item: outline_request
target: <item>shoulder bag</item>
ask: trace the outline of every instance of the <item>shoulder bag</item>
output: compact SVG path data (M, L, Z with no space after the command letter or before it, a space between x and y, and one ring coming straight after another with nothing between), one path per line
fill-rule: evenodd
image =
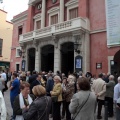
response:
M58 102L58 96L51 96L52 102Z
M47 105L46 103L46 108L45 109L40 117L38 116L38 120L43 120L40 118L42 118L46 111L48 107L49 99L50 98L45 97L46 101ZM39 115L39 111L38 114ZM47 116L46 115L46 117L47 117Z
M75 119L79 113L80 111L87 102L89 98L90 94L90 92L86 100L80 108L76 115L75 116L74 118L73 116L71 120L75 120Z

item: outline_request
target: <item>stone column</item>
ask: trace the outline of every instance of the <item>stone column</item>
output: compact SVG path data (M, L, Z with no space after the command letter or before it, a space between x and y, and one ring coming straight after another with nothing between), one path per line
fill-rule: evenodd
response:
M64 0L60 0L60 22L64 22Z
M53 40L55 41L54 50L54 73L58 70L60 70L60 45L58 43L58 38L54 37Z
M35 70L39 72L39 52L38 48L39 44L37 40L34 39L33 42L33 44L35 48Z
M86 59L86 67L85 71L88 72L86 71L90 71L90 42L89 33L87 31L85 34L85 40L86 48L85 46Z
M45 19L46 7L46 0L42 0L42 8L41 21L41 28L44 28L45 26Z
M36 50L35 57L35 70L39 72L39 52L40 51Z
M83 56L83 72L86 73L88 71L90 71L90 44L89 33L87 32L85 33L84 33L82 38L83 40L82 52Z
M27 22L26 20L27 23L26 28L26 32L28 32L32 31L34 27L33 24L33 18L35 11L35 6L29 5L28 11Z

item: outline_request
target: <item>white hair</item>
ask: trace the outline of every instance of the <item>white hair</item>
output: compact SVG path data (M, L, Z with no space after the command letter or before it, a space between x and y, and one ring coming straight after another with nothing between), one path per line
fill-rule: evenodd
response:
M112 75L110 75L109 78L113 80L114 80L114 76Z
M74 83L75 81L75 76L73 75L69 75L68 78L70 81L70 83Z
M57 75L53 77L55 78L53 79L59 79L57 80L61 81L61 78Z
M120 82L120 77L118 77L118 82Z

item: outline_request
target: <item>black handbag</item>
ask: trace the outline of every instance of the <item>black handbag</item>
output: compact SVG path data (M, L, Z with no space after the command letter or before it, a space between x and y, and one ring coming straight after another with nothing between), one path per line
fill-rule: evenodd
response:
M46 106L45 110L44 110L42 115L41 116L38 116L38 120L42 120L43 115L46 113L48 107L49 101L49 100L46 96L45 98L46 102ZM38 110L38 115L39 115L39 111ZM47 118L47 113L46 116Z
M89 98L90 94L90 92L86 100L82 106L81 106L79 110L75 116L74 118L73 116L71 120L75 120L75 119L80 111L87 102Z
M51 96L52 102L58 102L58 96Z

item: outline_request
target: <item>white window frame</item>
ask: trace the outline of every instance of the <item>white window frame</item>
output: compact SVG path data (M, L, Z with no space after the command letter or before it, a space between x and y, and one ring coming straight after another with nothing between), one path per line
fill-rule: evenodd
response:
M16 57L21 57L18 52L18 50L21 50L21 47L16 47Z
M71 19L70 18L69 12L70 10L78 7L78 5L79 1L77 0L70 0L70 1L65 4L65 5L67 8L67 21Z
M20 64L20 62L16 62L15 65L15 72L17 68L16 65L19 64L19 69L21 69Z
M108 56L108 71L110 74L111 70L110 61L114 59L114 56Z
M58 15L58 24L60 21L60 8L58 7L54 7L50 9L50 11L49 9L47 13L49 14L49 27L51 24L51 17L55 15Z
M37 26L36 23L37 21L41 21L41 13L38 14L33 17L34 21L34 30L37 30Z

